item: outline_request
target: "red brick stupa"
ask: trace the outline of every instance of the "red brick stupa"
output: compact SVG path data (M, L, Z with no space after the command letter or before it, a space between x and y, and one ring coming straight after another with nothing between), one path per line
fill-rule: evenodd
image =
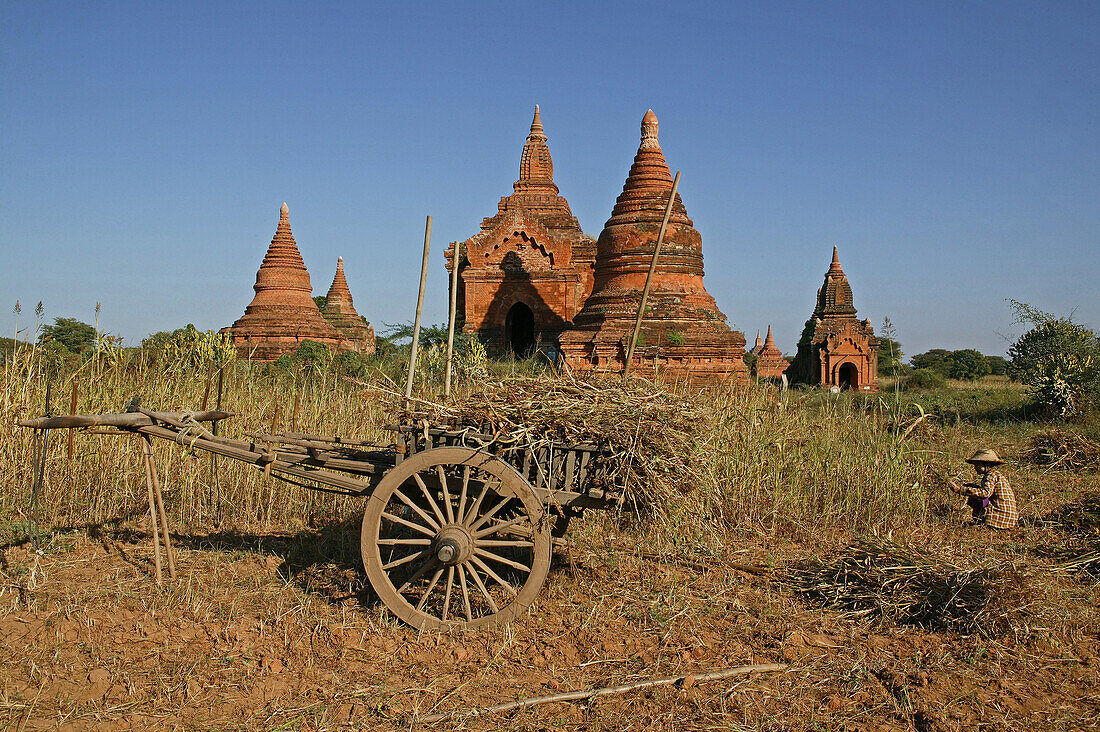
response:
M788 373L792 381L828 387L869 391L877 391L877 353L879 342L869 320L857 320L852 290L839 262L838 249L834 246L832 261L822 286L818 291L816 307L801 336L795 358Z
M260 361L270 361L295 350L303 340L313 340L335 349L346 349L350 346L340 332L325 320L313 299L309 274L290 228L288 204L283 203L278 227L257 274L254 290L256 294L241 318L222 331L231 334L240 356Z
M570 330L561 336L561 354L566 365L575 371L621 371L657 238L672 187L672 177L658 141L658 121L651 109L642 120L640 145L622 191L598 240L594 289ZM632 372L643 376L658 373L713 379L745 379L744 335L731 329L704 286L701 237L677 194L652 282Z
M376 342L374 330L367 320L358 314L353 305L353 299L345 277L342 257L338 257L336 271L333 282L327 294L322 314L327 321L339 330L350 343L353 349L363 355L375 354Z
M766 339L761 343L758 335L758 348L754 348L753 352L757 357L753 364L752 371L755 378L764 379L780 378L790 365L789 361L785 358L777 347L772 336L771 326L769 324Z
M480 232L462 243L457 299L457 318L466 333L475 334L494 352L527 356L540 345L553 346L592 290L596 242L584 233L553 180L553 164L537 105L522 153L518 180L513 184L514 194L500 199L497 215L483 219ZM453 242L445 252L448 272L453 266L455 246Z

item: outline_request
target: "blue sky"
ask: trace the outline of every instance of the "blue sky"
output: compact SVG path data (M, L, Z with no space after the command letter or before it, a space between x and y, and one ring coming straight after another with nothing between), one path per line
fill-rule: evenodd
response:
M540 103L560 189L588 234L599 235L636 152L641 116L652 107L661 121L661 144L703 241L707 286L731 322L751 340L771 322L779 347L791 352L837 244L861 317L892 320L907 354L942 346L1002 353L1015 327L1006 297L1100 325L1100 3L925 2L919 3L632 2L628 3L29 3L0 1L0 308L0 333L10 335L17 298L27 314L41 299L47 315L91 320L100 301L102 326L136 344L146 334L187 324L216 329L237 319L251 298L254 278L285 201L317 295L326 292L341 255L358 310L376 324L412 320L425 214L435 217L426 317L437 323L446 318L445 244L471 236L512 187L534 103Z

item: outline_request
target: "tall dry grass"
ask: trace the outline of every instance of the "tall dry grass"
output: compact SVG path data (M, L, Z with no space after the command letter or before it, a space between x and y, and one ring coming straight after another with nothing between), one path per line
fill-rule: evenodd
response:
M684 478L645 520L668 541L707 544L718 531L770 532L827 530L868 531L922 523L929 509L928 490L921 482L925 469L925 453L890 429L883 415L845 397L791 392L783 400L775 389L767 386L700 388L679 384L666 387L701 406L707 420L697 432ZM362 501L313 492L270 479L250 467L220 458L216 480L209 454L192 455L176 444L156 442L156 458L174 525L287 529L347 518L362 509ZM379 392L351 384L328 372L301 381L248 362L234 362L227 368L222 406L238 415L222 424L222 434L239 438L244 432L289 429L389 442L381 427L386 421L385 401ZM51 434L42 502L44 520L53 525L82 526L143 516L147 509L140 451L135 438L76 435L72 459L67 456L67 431ZM138 357L126 359L94 359L54 379L53 411L67 413L72 384L78 384L77 413L118 412L137 394L150 409L199 408L207 388L207 375L184 371L168 372ZM14 426L16 420L42 414L46 381L40 357L27 347L0 370L0 523L26 520L33 477L34 433ZM432 400L441 398L430 383L423 393Z

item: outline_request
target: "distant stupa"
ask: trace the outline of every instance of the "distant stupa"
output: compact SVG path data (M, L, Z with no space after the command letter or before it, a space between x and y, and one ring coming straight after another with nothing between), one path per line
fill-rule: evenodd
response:
M328 292L322 314L327 321L339 330L350 343L353 349L363 355L373 354L376 349L376 341L374 329L365 319L358 314L353 305L353 299L345 277L342 257L338 257L336 270L332 284Z
M350 345L337 329L325 320L313 299L310 278L290 227L288 205L284 202L281 208L279 225L258 271L254 288L256 294L241 318L222 331L230 334L240 356L260 361L270 361L293 351L305 340L315 341L335 349L349 349Z

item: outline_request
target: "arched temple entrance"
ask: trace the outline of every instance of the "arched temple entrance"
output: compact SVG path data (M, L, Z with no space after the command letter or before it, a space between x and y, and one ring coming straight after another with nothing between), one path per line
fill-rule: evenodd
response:
M858 370L855 364L849 362L841 365L838 369L836 383L842 389L859 389L859 377Z
M509 349L513 355L519 358L524 358L532 354L535 344L535 328L534 315L530 307L522 302L516 302L507 313L505 324L505 331Z

